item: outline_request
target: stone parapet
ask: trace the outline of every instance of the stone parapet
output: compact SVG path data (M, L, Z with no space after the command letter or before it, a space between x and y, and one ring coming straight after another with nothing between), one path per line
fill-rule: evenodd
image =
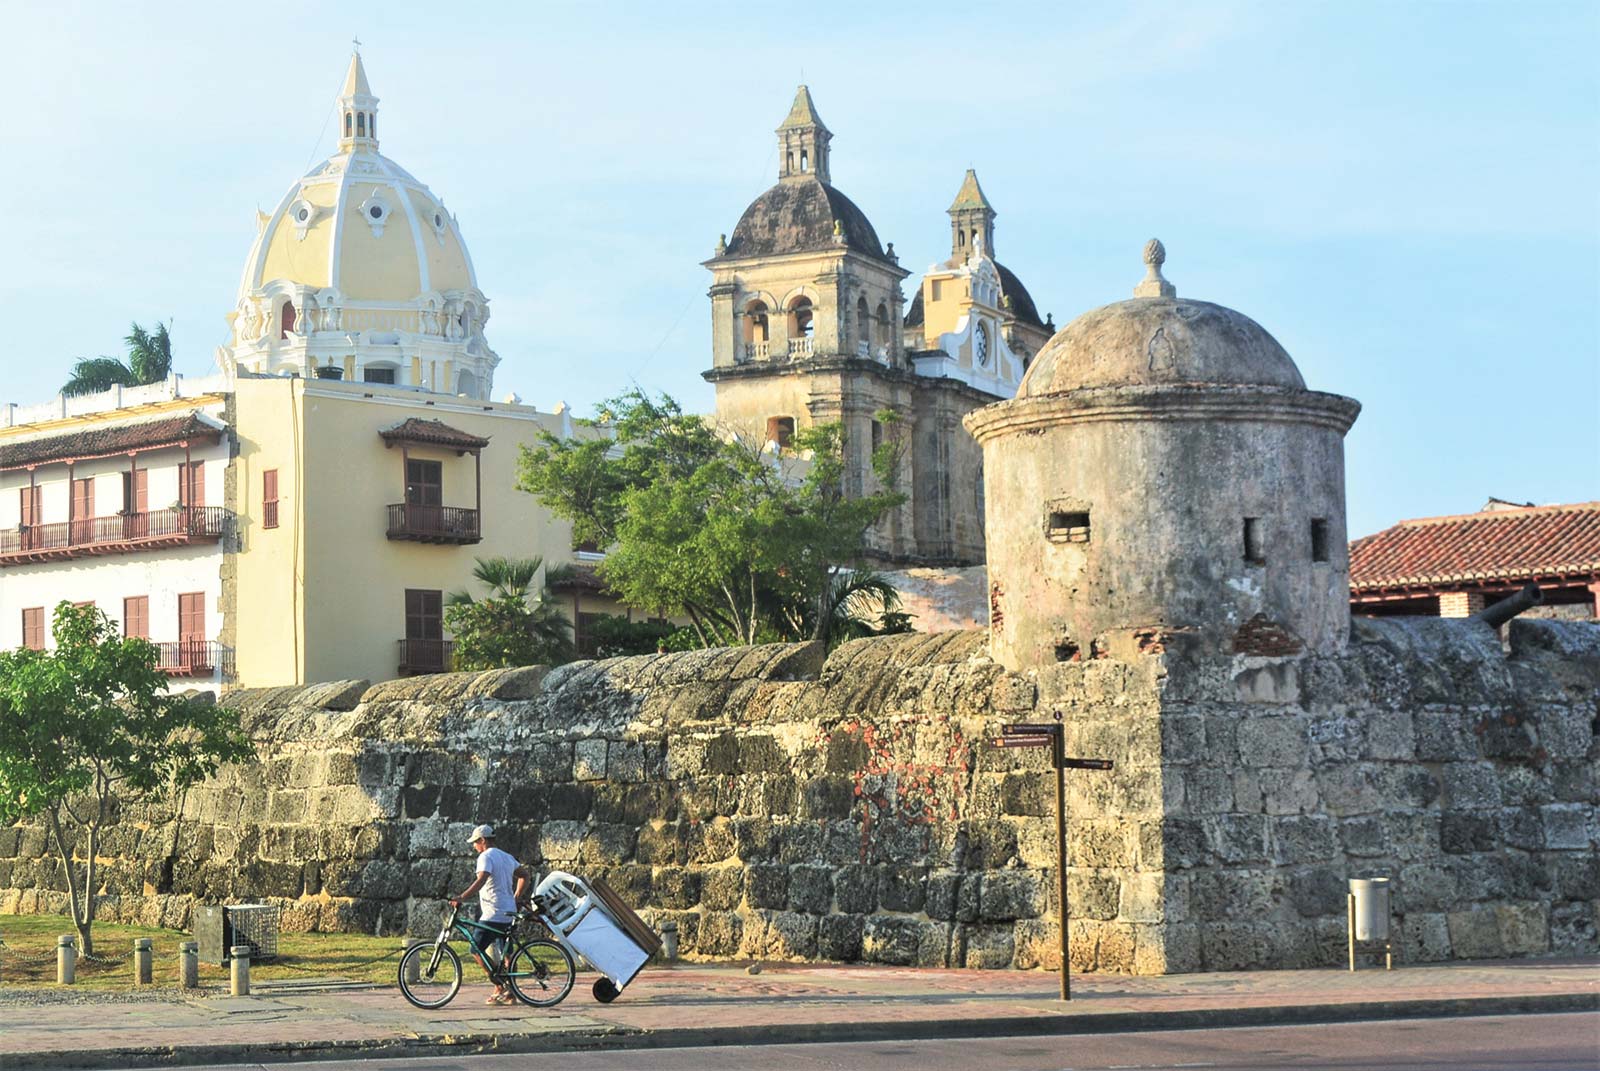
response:
M1466 621L1358 619L1344 654L1316 657L1219 656L1193 633L1140 630L1108 637L1101 650L1027 674L1008 673L988 659L983 631L854 640L828 654L815 643L706 651L385 682L346 682L229 694L261 746L258 763L224 770L170 808L128 814L106 837L104 918L184 926L195 903L268 899L295 929L421 932L436 925L438 901L470 880L469 828L487 820L503 830L502 846L537 867L603 876L652 922L676 921L685 959L755 958L1021 968L1056 966L1054 794L1043 753L990 747L1003 723L1061 718L1070 754L1114 759L1112 772L1072 771L1068 787L1072 959L1077 969L1144 973L1336 964L1342 954L1346 877L1392 876L1401 961L1594 952L1600 899L1594 706L1600 687L1600 627L1570 622L1514 621L1506 656L1492 630ZM57 911L66 894L41 826L0 828L0 911Z

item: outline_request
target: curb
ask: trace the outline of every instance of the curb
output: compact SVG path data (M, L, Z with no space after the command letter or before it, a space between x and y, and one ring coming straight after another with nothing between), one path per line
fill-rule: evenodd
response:
M1600 1011L1600 993L1552 994L1150 1012L1062 1013L991 1018L833 1023L806 1023L650 1030L620 1027L562 1030L533 1034L478 1033L296 1043L171 1046L40 1051L0 1054L7 1071L165 1067L231 1063L281 1063L325 1060L633 1050L817 1043L914 1041L1029 1036L1033 1037L1339 1023L1373 1021Z

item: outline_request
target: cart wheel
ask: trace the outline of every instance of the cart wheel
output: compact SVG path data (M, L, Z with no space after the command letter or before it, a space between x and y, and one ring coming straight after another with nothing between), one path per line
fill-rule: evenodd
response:
M596 980L593 986L593 994L596 1000L602 1003L609 1004L620 995L620 991L608 977L602 976Z

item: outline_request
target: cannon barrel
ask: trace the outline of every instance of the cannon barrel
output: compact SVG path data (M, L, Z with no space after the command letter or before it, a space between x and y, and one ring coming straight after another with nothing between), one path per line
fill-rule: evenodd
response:
M1469 620L1481 622L1496 629L1527 609L1542 604L1544 600L1541 588L1534 582L1529 582L1517 593L1487 607L1478 613L1471 616Z

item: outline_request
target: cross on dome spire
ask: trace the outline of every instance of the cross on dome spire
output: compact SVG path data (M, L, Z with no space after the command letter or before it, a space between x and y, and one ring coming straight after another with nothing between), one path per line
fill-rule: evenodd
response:
M357 37L345 79L338 100L338 109L340 114L341 134L339 145L341 152L364 150L375 151L377 147L376 123L378 98L371 93L359 50L360 41Z
M780 180L798 180L812 176L823 182L830 182L829 161L829 142L832 136L817 112L807 86L802 84L798 89L789 113L777 130L779 140Z

